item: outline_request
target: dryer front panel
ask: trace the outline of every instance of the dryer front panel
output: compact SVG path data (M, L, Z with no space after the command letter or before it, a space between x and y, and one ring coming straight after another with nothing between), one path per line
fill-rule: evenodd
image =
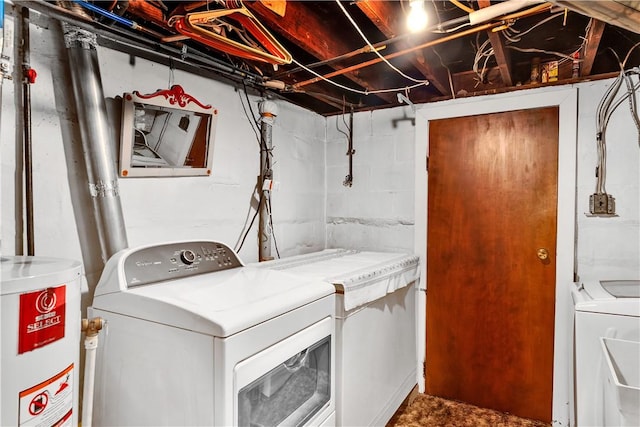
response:
M234 394L235 406L234 424L240 426L265 425L275 426L280 425L305 425L330 406L332 395L331 383L332 319L326 318L308 328L236 365L234 372L235 381Z

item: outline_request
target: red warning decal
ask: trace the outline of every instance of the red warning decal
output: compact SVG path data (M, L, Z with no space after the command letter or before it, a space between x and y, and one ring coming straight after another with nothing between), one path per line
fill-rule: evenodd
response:
M45 391L35 396L31 401L28 409L30 414L34 416L38 415L43 412L46 408L49 399L48 392Z
M21 354L41 347L56 341L64 337L65 321L65 293L66 285L20 294L20 302L18 344L18 353Z
M72 364L65 369L40 383L20 392L19 395L19 412L18 427L50 426L59 427L72 427L74 394L73 393L74 365Z

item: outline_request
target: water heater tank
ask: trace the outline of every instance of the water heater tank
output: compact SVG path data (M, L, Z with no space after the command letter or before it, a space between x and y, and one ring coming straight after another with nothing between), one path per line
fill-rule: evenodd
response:
M0 287L1 362L0 426L33 426L37 425L58 426L78 426L79 366L81 315L80 301L81 295L82 265L77 261L40 257L24 257L0 257L1 282Z

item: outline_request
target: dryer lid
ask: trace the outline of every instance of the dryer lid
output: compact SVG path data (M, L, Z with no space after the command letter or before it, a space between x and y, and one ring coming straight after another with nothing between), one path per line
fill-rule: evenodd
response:
M218 337L227 337L322 298L334 294L333 285L318 280L306 279L283 272L247 267L240 267L223 271L215 272L124 289L119 292L113 292L96 295L93 304L94 308Z

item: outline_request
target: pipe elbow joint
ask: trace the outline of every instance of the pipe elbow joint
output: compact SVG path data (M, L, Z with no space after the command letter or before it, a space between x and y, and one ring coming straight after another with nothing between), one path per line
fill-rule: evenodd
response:
M82 332L84 332L86 337L92 337L97 336L99 332L104 326L105 320L99 317L89 319L82 319L82 323L81 328Z

